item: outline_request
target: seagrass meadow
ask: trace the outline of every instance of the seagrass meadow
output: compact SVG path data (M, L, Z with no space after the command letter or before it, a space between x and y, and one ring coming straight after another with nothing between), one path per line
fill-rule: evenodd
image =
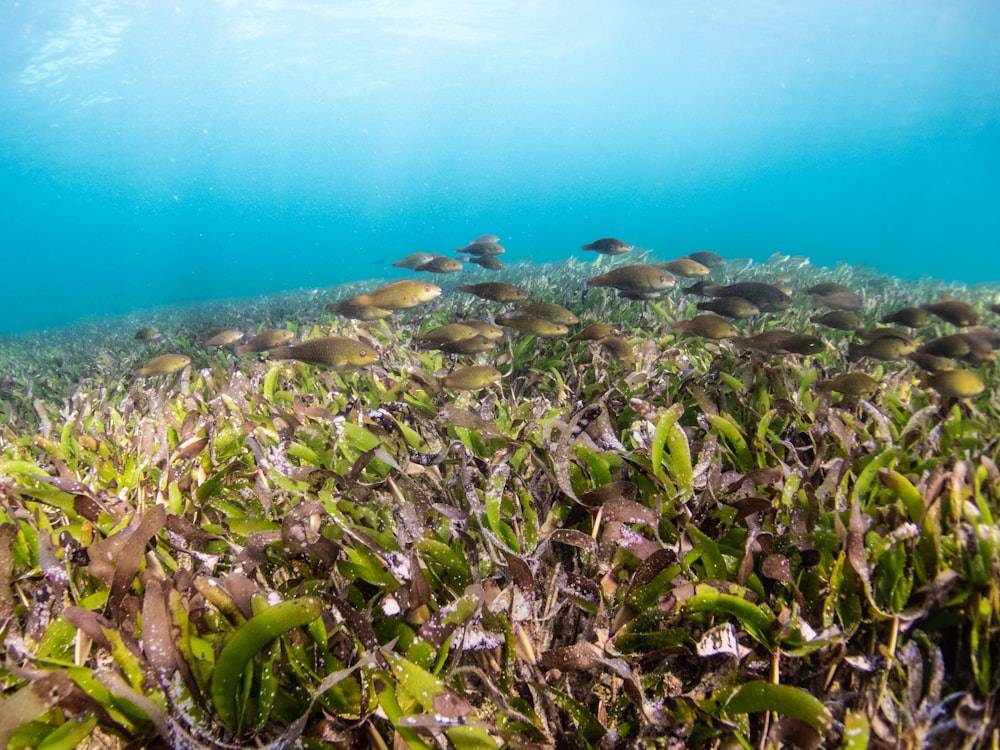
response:
M774 257L763 263L732 261L712 271L713 280L781 283L794 292L790 307L731 322L744 338L709 339L680 332L701 299L677 285L645 301L624 299L585 283L621 260L512 265L500 275L475 270L434 278L444 291L424 304L367 323L330 314L324 305L371 290L375 283L146 313L0 341L0 624L2 639L0 745L20 748L249 747L583 748L778 747L998 747L1000 668L1000 501L998 376L992 350L953 366L972 372L984 387L967 397L938 386L909 359L863 356L858 334L821 325L807 287L834 281L866 300L857 314L868 331L893 311L950 296L970 304L985 325L996 324L1000 288L905 281L857 267L818 268L802 258ZM466 318L506 316L514 309L455 289L489 277L515 283L530 300L563 304L581 319L568 335L544 337L509 329L493 348L467 355L414 346L413 334ZM250 334L281 326L303 341L335 334L376 345L378 361L356 368L325 367L202 345L205 335L225 326ZM808 355L746 346L751 334L778 329L817 336L823 345ZM454 369L478 364L499 371L500 381L460 390L441 380ZM164 352L182 355L191 363L176 373L143 377L135 372ZM934 317L910 332L915 347L965 329ZM611 325L626 345L574 339L573 333L596 321ZM854 395L823 386L852 371L875 383Z

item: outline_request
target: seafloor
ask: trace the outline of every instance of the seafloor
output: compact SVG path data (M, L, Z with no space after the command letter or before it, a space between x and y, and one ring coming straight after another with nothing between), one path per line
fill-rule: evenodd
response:
M373 289L382 282L153 311L0 341L0 617L3 661L0 742L9 747L563 747L997 747L1000 674L1000 499L998 378L992 348L944 357L983 386L966 394L906 359L864 356L865 337L812 322L824 302L801 290L835 281L864 298L861 329L872 330L887 313L950 296L969 303L987 328L996 324L1000 287L905 281L855 267L816 268L803 258L773 257L764 264L733 260L711 272L716 283L757 280L793 289L792 306L732 322L744 337L775 328L818 336L823 344L800 354L730 336L717 341L679 332L702 299L677 285L649 300L626 300L585 280L636 258L533 265L419 278L444 287L437 299L364 323L330 314L323 305ZM456 291L459 284L499 279L519 285L531 300L559 302L581 318L568 335L541 337L510 329L495 347L475 354L450 354L413 345L413 333L465 318L493 320L513 307ZM208 332L229 327L250 335L275 326L292 330L298 341L334 334L377 343L379 359L363 369L327 368L200 344ZM502 378L470 390L453 390L440 378L475 362L493 366ZM935 318L910 331L906 352L972 328ZM136 371L166 351L190 357L190 365L173 374L142 377ZM614 327L626 346L571 336L598 320ZM854 392L835 377L861 371L875 382Z

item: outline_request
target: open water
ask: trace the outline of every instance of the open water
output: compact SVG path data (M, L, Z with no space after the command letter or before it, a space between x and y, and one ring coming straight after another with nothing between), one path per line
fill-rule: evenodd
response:
M709 2L694 0L340 0L336 2L267 0L1 0L0 16L0 336L143 308L403 276L390 262L414 251L449 253L481 233L498 233L510 260L580 257L580 245L608 235L654 250L662 261L700 249L762 260L776 252L807 256L818 265L866 263L903 278L935 277L969 284L1000 281L1000 3L993 0L738 0Z

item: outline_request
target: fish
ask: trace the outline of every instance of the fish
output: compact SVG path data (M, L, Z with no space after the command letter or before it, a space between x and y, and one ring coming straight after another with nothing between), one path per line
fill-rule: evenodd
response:
M463 325L475 329L478 334L490 340L496 340L502 338L504 332L501 327L485 321L474 319L466 319L457 322Z
M383 319L392 315L392 311L370 305L356 304L347 301L325 304L325 310L329 312L338 314L349 319L365 321L369 321Z
M773 329L748 337L737 337L732 340L736 345L742 348L750 348L769 354L814 354L827 348L826 344L819 338L811 335L797 333L784 329Z
M653 293L671 288L677 282L674 278L660 269L644 264L633 264L618 267L588 280L587 285L593 287L612 287L620 291L647 293Z
M179 371L188 366L191 362L190 357L179 354L168 353L153 358L144 366L137 371L138 376L164 375L171 374Z
M840 393L847 396L866 397L872 395L877 389L879 383L865 372L848 372L820 382L816 385L820 391Z
M240 340L243 336L242 332L232 329L225 329L214 333L203 340L202 345L206 347L222 347L234 344Z
M749 301L741 297L719 297L703 301L696 304L697 309L715 313L727 317L735 319L741 319L753 316L760 312L759 308Z
M442 378L441 382L444 387L459 390L476 390L501 382L502 374L493 367L485 365L473 365L468 367L458 368Z
M503 270L508 265L495 256L471 256L467 259L469 263L476 264L488 270L496 271Z
M427 347L436 349L447 353L458 354L474 354L492 350L499 344L497 339L489 338L480 334L477 334L469 338L448 342L441 342L432 347Z
M987 308L992 312L1000 315L1000 303L990 303Z
M723 256L711 251L697 251L684 256L704 265L710 269L723 266L728 262Z
M792 297L778 286L762 282L746 281L723 286L715 286L704 289L708 296L719 297L740 297L754 304L763 312L772 312L784 310L790 307L792 303Z
M934 303L921 304L920 308L947 322L960 327L973 326L978 324L980 319L977 311L970 305L963 301L951 298L946 298Z
M918 353L963 360L972 363L978 363L995 360L995 349L998 343L996 333L989 328L977 327L962 333L945 335L928 340L917 349Z
M913 353L914 349L912 341L905 337L900 337L892 335L885 335L874 339L862 345L851 342L848 347L848 356L852 361L865 357L885 361L894 361L902 359Z
M586 251L592 251L606 255L619 255L631 251L633 246L615 238L602 238L588 244L583 245L582 249Z
M406 256L398 261L391 263L393 267L415 270L435 257L435 254L424 252L416 252Z
M615 333L614 327L608 324L597 322L589 325L579 331L569 339L572 341L581 341L600 340Z
M844 292L851 292L849 288L841 283L828 281L819 283L802 290L804 294L822 296Z
M928 353L951 356L973 364L979 364L986 361L994 361L996 356L994 351L998 343L996 333L992 329L981 327L976 327L959 334L954 334L964 345L966 351L960 354L950 355L932 351ZM929 341L924 345L930 345L937 341L950 338L949 336L943 336Z
M562 306L551 302L532 302L530 303L521 303L517 305L518 309L523 313L546 319L556 323L561 323L567 325L572 325L578 323L579 319L573 312Z
M918 352L914 352L907 356L907 359L915 364L922 370L933 373L954 369L953 360L948 358L930 354Z
M722 289L723 285L711 280L702 280L688 287L684 287L682 291L687 294L692 294L704 297L712 297L714 291Z
M892 327L884 328L879 328L863 330L859 329L857 332L858 336L867 342L872 342L878 339L887 337L900 339L909 344L915 343L913 339L908 332L898 328Z
M613 334L601 338L598 342L604 352L617 361L623 364L633 364L636 360L634 349L627 339L617 334Z
M925 373L922 377L922 382L936 391L942 396L961 399L969 398L983 392L985 385L981 379L973 372L963 369L955 369L932 373Z
M429 344L450 343L471 338L480 334L475 328L459 323L453 323L439 326L426 331L417 333L413 336L413 341L422 344Z
M500 237L495 234L483 234L478 236L473 240L471 244L482 243L487 243L496 244L500 242Z
M262 352L284 344L293 338L294 334L291 330L280 328L268 329L253 337L250 340L234 349L237 354L241 354L253 352Z
M420 272L425 272L440 273L444 274L457 272L462 270L463 265L459 260L441 255L435 255L425 262L413 270Z
M506 282L483 282L475 284L461 285L456 289L484 299L499 302L513 302L527 299L527 292L521 288Z
M491 242L475 241L464 247L455 249L458 252L478 256L496 256L505 253L505 248L496 242Z
M441 288L435 285L415 280L403 280L388 284L369 293L351 297L345 302L355 306L368 306L391 310L404 309L414 307L432 300L441 294Z
M838 291L823 295L812 295L812 301L814 306L818 306L826 307L838 310L855 311L864 309L866 305L865 299L860 295L851 291Z
M689 278L706 276L711 272L709 267L701 263L690 258L679 258L668 262L652 264L657 268L665 270L676 276Z
M970 346L968 341L960 334L950 334L931 339L926 341L917 348L917 353L926 354L954 359L964 357L970 353Z
M880 322L887 324L893 324L900 325L911 328L918 328L926 326L931 323L931 317L929 313L921 308L913 307L905 307L882 317Z
M838 330L847 331L857 331L863 326L864 322L862 318L855 313L848 310L839 309L820 315L810 317L811 322Z
M134 337L136 340L147 341L151 341L160 338L162 334L157 329L149 327L143 327L136 331Z
M498 324L529 334L541 337L557 337L566 335L570 332L566 325L531 315L520 314L508 316L498 316L496 320Z
M676 330L691 335L713 339L721 339L737 337L739 333L728 320L712 313L706 313L687 320L679 321L675 326Z
M321 366L340 371L363 368L378 360L379 354L377 347L373 342L338 336L324 336L305 341L296 345L276 347L270 350L268 356L273 359L293 359L307 364Z

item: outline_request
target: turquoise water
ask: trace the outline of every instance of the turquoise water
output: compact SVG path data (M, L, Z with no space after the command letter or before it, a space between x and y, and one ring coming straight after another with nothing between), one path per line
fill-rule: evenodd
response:
M500 234L509 260L581 256L579 245L610 234L655 252L663 261L699 249L762 260L775 252L802 255L821 265L865 263L902 278L936 277L970 284L1000 281L1000 44L1000 4L991 0L895 1L795 2L442 2L354 2L50 0L0 3L0 247L4 278L0 335L41 329L146 307L401 276L389 263L413 251L450 252L482 232Z

